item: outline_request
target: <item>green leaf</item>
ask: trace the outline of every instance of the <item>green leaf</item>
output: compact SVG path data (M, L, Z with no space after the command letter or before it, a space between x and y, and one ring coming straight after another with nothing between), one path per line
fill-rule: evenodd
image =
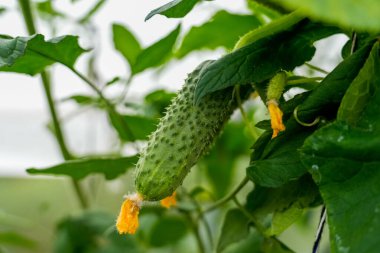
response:
M175 96L176 95L175 93L166 91L167 90L159 89L161 90L156 90L146 95L144 99L144 104L147 108L146 109L148 115L154 115L157 117L161 117L165 114L165 110L169 105L171 101Z
M0 233L0 245L6 245L24 248L29 249L35 249L37 245L36 242L18 233L7 231L3 231L1 232Z
M44 0L46 1L37 2L36 5L38 12L40 12L44 17L44 15L48 17L64 17L65 15L59 12L53 7L52 2L51 0Z
M69 176L75 180L79 180L91 174L98 173L103 174L107 180L115 179L115 178L124 173L129 169L133 167L137 162L137 156L130 156L132 157L109 158L91 158L74 160L68 161L58 165L46 168L31 168L27 169L28 174L33 174L64 175Z
M247 175L257 184L268 187L278 187L291 180L294 180L305 173L308 169L301 165L299 149L302 147L304 140L316 129L299 125L293 118L287 119L292 114L297 105L298 111L298 117L305 122L312 122L317 116L322 116L328 119L335 118L337 109L342 98L349 85L358 73L370 51L371 43L364 47L338 65L321 83L318 87L313 90L309 95L306 94L302 97L292 99L282 105L284 112L284 120L286 127L286 131L280 134L277 138L270 140L270 134L263 135L255 145L250 165L247 169Z
M165 216L158 219L151 229L150 236L149 244L155 247L162 247L168 245L173 245L188 233L188 229L187 225L184 219L179 216Z
M265 238L261 235L254 229L250 229L249 234L246 238L242 239L237 242L230 245L222 252L224 253L295 253L275 237Z
M300 156L298 149L302 146L304 141L316 128L305 128L292 121L287 124L287 128L285 132L271 141L266 145L265 149L259 158L256 157L251 160L250 165L247 169L247 176L256 184L268 187L278 187L290 181L295 180L304 174L306 170L300 162Z
M243 238L237 242L231 244L226 247L227 248L221 252L226 253L262 253L261 250L261 246L264 240L262 236L255 230L251 228L249 232L249 235L244 238Z
M315 52L314 42L338 32L337 28L328 27L304 21L286 31L282 31L278 33L265 37L254 42L231 53L208 65L201 73L196 90L196 103L204 96L209 93L235 85L244 85L250 83L259 83L269 79L275 75L280 70L292 70L296 67L311 59Z
M353 107L352 111L357 115L356 122L352 124L350 115L342 114L339 120L317 131L306 140L302 150L303 154L302 161L310 171L319 188L326 205L330 232L331 252L362 252L375 253L380 245L378 238L380 231L380 221L379 217L380 209L380 189L379 185L380 175L379 167L380 137L380 120L378 116L380 108L380 70L379 47L377 43L373 48L369 57L361 70L347 91L345 97L357 101L366 96L365 106L361 103L353 102L359 108ZM364 94L370 93L371 97Z
M242 35L255 28L261 25L259 21L255 16L249 15L244 15L232 14L223 10L216 13L211 19L211 20L199 26L192 27L188 33L185 36L179 49L176 53L177 58L181 58L193 51L205 49L215 49L219 47L223 47L228 49L232 49L234 45ZM221 33L220 30L222 26L225 32Z
M158 121L157 119L136 115L123 115L111 113L110 112L109 117L112 125L115 129L122 140L127 141L144 140L148 139L149 134L153 132L156 128Z
M128 62L130 66L134 65L138 55L139 55L142 49L141 48L140 44L133 33L124 26L123 26L119 24L113 24L112 26L113 36L113 40L115 49L119 51L124 57L127 62Z
M270 125L266 133L261 136L255 144L253 148L254 152L252 153L250 165L247 169L247 176L257 185L268 187L278 187L290 181L294 181L295 180L307 172L306 168L300 163L300 155L298 149L303 145L304 141L315 129L315 127L310 127L306 128L298 124L293 118L289 118L293 113L293 111L298 104L305 100L309 94L307 93L296 96L292 99L282 104L284 115L283 119L286 127L286 130L273 139L271 139L272 131ZM267 127L264 123L261 127Z
M137 57L134 65L132 65L132 71L134 75L145 70L149 68L156 67L162 64L171 56L173 52L173 48L175 44L180 31L180 26L177 26L173 31L163 38L157 42L147 48L143 49Z
M67 36L58 37L45 41L43 35L38 34L30 37L22 37L10 38L0 37L0 71L23 73L31 75L34 75L44 70L48 66L58 62L70 68L73 67L77 59L85 50L78 45L78 37L69 35Z
M98 105L101 101L96 97L85 95L72 95L72 96L62 99L61 101L65 102L66 101L73 101L77 103L79 105L85 106L86 105Z
M145 21L149 20L152 17L157 14L163 15L169 18L180 18L186 16L200 0L174 0L158 8L153 10L146 16Z
M57 227L56 239L54 245L54 252L60 253L75 252L104 253L114 253L125 252L125 249L132 253L142 252L138 247L135 239L131 236L126 235L122 236L118 235L114 229L115 217L106 213L100 212L86 212L78 217L69 217L59 223Z
M250 221L240 209L232 209L227 212L224 220L223 225L217 246L217 253L221 252L231 244L242 240L248 236L249 232L249 227L248 225Z
M375 78L377 73L380 66L379 59L379 43L377 42L372 50L369 58L366 62L363 67L360 71L357 76L353 81L345 94L343 98L338 112L337 119L339 120L343 120L352 125L356 124L356 123L366 106L368 102L373 95L375 87L379 84L380 78Z
M122 78L118 76L115 77L111 79L112 80L107 81L105 85L107 86L107 87L117 83L123 80L122 79Z
M334 118L336 117L336 109L340 104L343 96L351 83L357 75L365 62L372 48L373 42L369 42L352 55L348 57L342 62L328 75L324 79L316 89L306 98L304 102L299 105L298 110L298 118L304 122L312 122L317 117L322 115L327 116L329 115Z
M4 14L7 10L5 7L0 6L0 15Z
M263 244L261 249L263 253L295 253L294 251L287 247L287 246L277 239L272 237L273 238L268 238L264 240Z
M364 0L360 1L352 0L285 0L276 2L291 9L301 9L303 13L312 18L318 20L332 23L349 29L373 31L374 32L380 31L380 20L378 17L378 13L380 13L380 3L376 0Z
M320 198L318 189L308 174L295 181L290 182L278 188L273 188L258 186L247 196L247 208L250 212L265 230L266 235L270 236L280 234L300 217L304 209L308 207L313 206L320 203Z

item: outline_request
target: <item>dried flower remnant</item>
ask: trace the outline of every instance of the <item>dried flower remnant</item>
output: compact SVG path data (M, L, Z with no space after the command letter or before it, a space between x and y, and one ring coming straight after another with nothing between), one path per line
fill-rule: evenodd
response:
M176 199L176 192L175 192L170 196L165 198L160 201L161 205L166 208L170 208L171 206L175 206L177 202Z
M136 194L128 195L126 198L121 207L121 209L118 218L117 217L116 227L120 235L121 234L133 234L135 233L137 229L139 224L138 219L139 212L141 207L142 199L142 198L139 194L135 193Z

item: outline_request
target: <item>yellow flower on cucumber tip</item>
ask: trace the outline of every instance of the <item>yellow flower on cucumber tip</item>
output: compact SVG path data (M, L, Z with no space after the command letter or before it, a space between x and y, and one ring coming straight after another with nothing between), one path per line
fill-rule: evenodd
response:
M161 205L162 206L166 208L170 208L171 206L175 206L176 204L176 192L175 192L170 196L165 198L160 201Z
M141 196L137 193L133 193L135 194L127 195L126 198L121 207L119 215L116 222L116 227L120 235L121 234L133 234L135 233L137 229L139 224L138 219L139 212L141 208L142 200L143 200Z
M283 112L280 109L276 100L272 99L267 102L267 104L270 116L271 122L271 127L273 130L272 139L276 137L278 134L280 132L285 130L285 127L282 121Z

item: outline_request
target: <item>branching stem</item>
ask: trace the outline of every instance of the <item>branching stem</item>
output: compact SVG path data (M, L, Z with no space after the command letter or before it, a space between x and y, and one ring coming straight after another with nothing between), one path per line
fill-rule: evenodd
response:
M216 202L212 205L202 211L202 213L205 213L210 212L214 210L220 206L228 202L233 199L238 192L246 185L249 181L248 177L245 177L237 187L229 194L223 198Z

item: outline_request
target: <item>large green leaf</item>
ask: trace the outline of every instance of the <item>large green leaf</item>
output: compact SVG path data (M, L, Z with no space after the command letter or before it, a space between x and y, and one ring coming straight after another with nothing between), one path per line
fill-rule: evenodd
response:
M183 17L193 9L193 7L201 0L174 0L158 8L153 10L146 16L145 21L149 20L152 17L157 14L163 15L169 18L179 18Z
M300 8L302 12L314 19L329 22L348 28L353 28L359 30L380 31L380 20L378 15L380 12L380 3L376 0L363 0L359 1L355 0L282 0L276 2L292 9Z
M239 241L247 237L249 233L249 219L245 215L240 209L232 209L227 212L224 220L223 225L220 236L217 246L217 253L222 252L225 248L231 244Z
M137 57L140 53L141 52L141 48L140 44L136 38L131 31L129 31L126 27L119 24L113 24L112 26L113 36L113 40L115 49L119 51L124 57L131 67L132 66L134 65Z
M377 252L380 245L378 238L380 231L380 221L379 217L380 209L380 187L379 183L380 177L379 162L380 144L380 118L378 117L380 109L380 70L379 47L377 43L373 48L368 59L347 92L345 97L358 102L363 96L367 99L358 103L353 103L360 108L352 108L357 120L353 123L351 116L347 114L341 114L339 120L317 131L306 140L302 150L303 152L302 160L312 174L314 179L317 183L327 208L328 219L332 252L362 252L373 253Z
M306 208L320 203L320 199L317 187L313 182L309 175L306 175L295 181L290 182L278 188L272 188L257 186L255 188L247 197L247 208L265 230L265 233L270 236L279 234L282 232L297 220L301 216L304 209Z
M218 12L207 22L199 26L193 26L185 36L180 47L176 53L177 57L181 58L193 51L204 49L215 49L219 47L224 47L228 49L232 49L234 45L242 35L253 29L258 27L261 24L255 16L249 15L243 15L233 14L223 10ZM222 34L220 30L222 26L224 30Z
M135 165L137 161L137 156L130 156L132 157L109 158L97 158L81 159L69 161L58 165L46 168L30 168L26 170L30 174L36 174L61 175L65 175L77 180L81 179L91 174L98 173L103 174L107 180L113 179L124 173Z
M231 53L210 64L202 72L196 90L196 103L204 96L209 93L235 85L245 85L245 84L262 82L274 76L280 70L291 70L307 61L311 59L315 52L314 42L338 32L336 28L328 27L312 23L304 20L300 23L286 30L265 37L254 42Z
M14 38L6 37L0 37L0 71L14 72L23 73L31 75L34 75L44 70L48 66L58 62L69 67L73 67L77 59L85 50L79 46L77 37L68 35L66 36L58 37L45 41L43 35L38 34L30 37L18 37Z
M260 159L252 160L247 170L248 177L256 184L268 187L278 187L288 182L296 179L302 175L307 171L300 161L300 156L298 149L302 146L304 141L312 132L315 128L308 129L299 126L291 130L289 129L276 140L272 140L272 142L267 144L266 149Z
M112 125L117 132L120 138L125 141L145 140L148 139L149 134L153 132L156 128L158 120L153 118L146 117L137 115L122 115L113 113L109 113L110 120Z
M142 50L137 57L134 65L132 65L132 71L134 75L145 70L146 69L159 66L166 61L173 52L173 48L174 46L180 31L180 26L178 26L166 36L157 42L150 46Z
M379 43L376 43L371 53L371 57L368 59L363 67L351 84L342 100L338 113L337 117L339 120L343 120L350 124L356 124L357 121L373 95L374 90L379 81L379 79L372 77L377 75L378 69L377 69L380 65L378 55L379 47Z
M331 114L332 110L335 118L335 111L331 108L337 108L341 102L342 98L352 81L355 79L367 58L372 48L373 42L368 42L361 48L352 55L348 57L342 62L328 75L324 79L320 84L305 100L298 108L298 116L302 121L307 122L313 121L318 116Z
M298 117L305 122L310 122L319 116L328 119L332 119L336 117L337 108L344 94L348 87L360 70L364 63L369 53L372 43L369 43L354 54L346 59L340 64L309 94L298 96L281 105L284 112L284 120L287 130L274 139L270 141L270 134L265 133L259 139L254 147L250 165L247 169L247 175L257 184L268 187L278 187L291 180L295 180L308 170L301 163L299 149L303 144L304 140L320 125L313 127L303 127L297 123L292 115L295 107L298 107Z

